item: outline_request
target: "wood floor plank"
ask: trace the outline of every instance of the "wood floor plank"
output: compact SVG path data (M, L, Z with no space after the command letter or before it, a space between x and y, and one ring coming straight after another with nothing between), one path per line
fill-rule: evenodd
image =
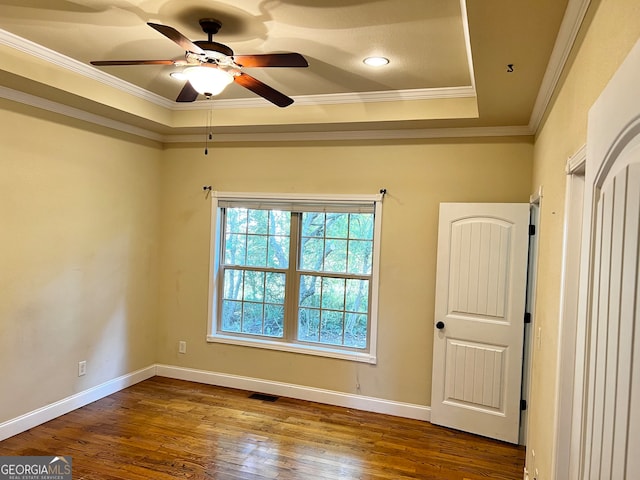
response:
M158 377L154 377L0 443L0 455L72 455L74 479L97 480L187 479L192 480L405 480L409 479L436 480L521 480L523 471L524 448L435 426L425 422L284 398L272 402L250 399L248 392Z

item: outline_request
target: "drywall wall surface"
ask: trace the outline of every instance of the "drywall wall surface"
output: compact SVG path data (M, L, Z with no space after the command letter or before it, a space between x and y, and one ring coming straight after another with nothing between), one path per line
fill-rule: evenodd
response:
M209 155L203 155L204 145L171 147L164 151L162 174L162 270L158 362L167 364L299 385L426 406L430 404L438 210L440 202L528 202L531 179L532 140L528 137L493 139L448 139L412 142L272 143L209 146ZM307 193L375 194L385 187L382 226L377 364L373 365L308 355L207 342L210 210L211 203L203 189L204 184L220 191ZM178 354L178 341L187 341L187 354Z
M0 423L155 363L159 201L159 146L141 143L138 139L5 100L0 100L0 331ZM86 375L78 377L79 361L86 361Z

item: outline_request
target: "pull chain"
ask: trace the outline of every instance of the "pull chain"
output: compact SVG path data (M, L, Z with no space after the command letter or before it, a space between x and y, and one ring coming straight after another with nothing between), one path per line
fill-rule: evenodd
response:
M213 103L210 97L206 98L211 102L211 108L207 112L206 130L205 147L204 154L208 156L208 145L209 141L213 139L212 128L213 107Z

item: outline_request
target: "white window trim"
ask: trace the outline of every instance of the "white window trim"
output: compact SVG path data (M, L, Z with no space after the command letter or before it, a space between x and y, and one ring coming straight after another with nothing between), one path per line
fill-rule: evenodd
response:
M211 191L211 218L210 247L207 342L245 346L348 360L372 364L377 364L377 339L380 249L383 194L368 195L358 194L351 195L339 194L310 194L227 192ZM299 344L259 338L240 337L217 331L216 315L219 254L219 246L221 228L218 202L222 200L262 200L306 203L310 202L346 204L360 204L368 202L374 203L374 228L372 270L372 285L370 311L369 352L363 352L335 349L328 346Z

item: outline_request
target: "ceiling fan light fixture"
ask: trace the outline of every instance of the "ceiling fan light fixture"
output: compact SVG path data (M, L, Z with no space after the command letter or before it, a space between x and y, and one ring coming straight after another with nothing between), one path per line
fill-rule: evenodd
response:
M363 60L363 64L364 63L369 66L376 67L384 66L390 63L389 59L379 56L371 56L373 57L368 57Z
M172 72L168 75L174 79L181 81L185 81L188 80L186 75L181 71L174 71L176 72Z
M233 82L233 76L226 71L219 68L206 67L202 66L187 67L183 73L193 88L199 93L204 95L213 96L220 94L229 84Z

